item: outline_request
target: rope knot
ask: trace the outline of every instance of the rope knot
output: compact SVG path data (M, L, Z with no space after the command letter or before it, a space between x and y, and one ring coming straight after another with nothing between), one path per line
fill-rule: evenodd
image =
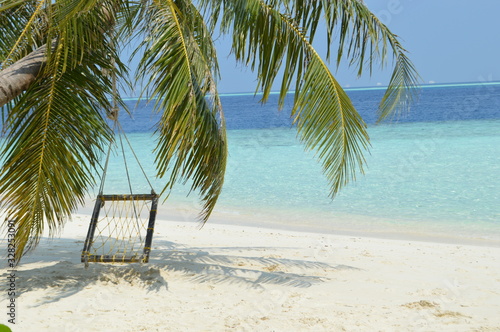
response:
M118 114L119 110L116 106L109 111L107 112L107 116L110 120L117 121L118 117Z

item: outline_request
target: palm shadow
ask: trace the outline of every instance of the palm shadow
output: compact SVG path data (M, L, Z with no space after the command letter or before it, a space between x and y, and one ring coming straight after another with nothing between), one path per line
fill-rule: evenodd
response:
M157 241L153 250L148 264L131 263L127 264L91 263L87 270L80 261L82 241L71 239L58 239L52 241L49 254L46 247L42 254L38 253L36 263L42 263L46 266L30 268L30 263L20 267L16 274L16 292L18 296L30 292L43 290L44 295L34 306L58 301L71 296L95 284L100 284L107 289L123 283L143 288L147 292L157 292L168 289L168 283L165 278L181 278L190 282L216 284L232 284L244 287L263 288L265 284L280 285L290 287L308 287L328 280L332 272L343 270L360 270L355 267L343 265L332 265L316 261L289 259L278 257L264 257L250 254L260 249L253 247L221 248L213 247L204 248L192 247L167 241ZM216 252L232 251L239 254L210 254ZM261 250L281 250L287 248L278 248L266 247ZM2 278L7 277L5 272Z
M120 284L128 284L141 287L148 292L157 292L163 289L168 289L168 284L161 274L159 269L151 266L138 264L117 265L103 264L91 264L86 270L83 263L76 262L62 261L55 264L38 268L24 268L15 272L16 276L16 296L22 296L23 294L35 291L43 291L43 296L32 306L38 306L48 303L55 302L73 295L92 285L100 284L104 287L114 287Z
M173 245L167 250L158 250L152 261L157 265L161 265L163 269L180 273L194 282L220 284L237 284L258 289L264 284L272 284L295 287L309 287L316 283L322 282L329 279L327 272L343 270L360 270L355 267L344 265L332 265L317 261L289 259L278 257L264 257L247 254L260 249L270 251L274 249L285 249L268 247L260 248L253 247L207 248L183 248ZM210 254L210 250L219 252L225 250L241 253L241 255L230 255Z

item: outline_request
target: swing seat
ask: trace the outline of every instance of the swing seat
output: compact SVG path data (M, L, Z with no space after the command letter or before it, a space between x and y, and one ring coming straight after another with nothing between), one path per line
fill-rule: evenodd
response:
M89 262L116 263L131 263L136 262L147 263L149 259L159 196L153 192L149 194L109 195L98 195L96 201L81 256L81 260L87 268Z
M113 108L107 112L108 118L114 122L113 131L119 139L124 166L131 194L119 195L104 195L103 192L107 170L112 148L115 142L114 136L110 141L98 195L96 200L87 235L81 255L81 261L88 267L89 262L98 262L125 263L138 262L147 263L149 259L159 196L155 192L126 135L118 120L119 111L118 102L118 95L116 85L116 77L113 72L111 76L113 92ZM122 136L126 141L151 189L151 194L133 194L130 174L128 170L127 162Z

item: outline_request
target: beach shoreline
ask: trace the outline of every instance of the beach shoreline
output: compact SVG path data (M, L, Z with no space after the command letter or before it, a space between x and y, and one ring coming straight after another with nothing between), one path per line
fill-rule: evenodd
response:
M91 264L87 270L79 260L90 217L84 214L76 214L59 236L53 239L43 238L38 248L26 257L17 270L18 302L19 310L14 330L101 331L105 326L108 331L184 331L399 331L494 331L500 329L500 301L500 247L481 246L321 233L291 231L208 222L203 228L196 222L157 220L149 264ZM6 294L0 294L1 306L5 308Z
M228 226L238 226L267 229L271 231L282 232L293 232L364 237L382 239L402 240L449 244L494 247L500 247L500 229L497 224L487 223L460 223L453 221L438 221L422 220L418 222L413 220L395 219L357 214L345 214L339 213L336 217L317 215L312 216L299 215L279 209L273 210L268 209L262 210L255 209L251 210L246 207L233 207L223 206L219 204L214 210L206 225L214 224ZM189 203L177 201L171 198L165 202L160 200L158 207L158 219L182 223L192 224L199 228L205 227L198 217L202 207L192 198ZM87 215L89 221L94 205L95 199L88 198L75 214ZM320 223L316 218L323 218Z

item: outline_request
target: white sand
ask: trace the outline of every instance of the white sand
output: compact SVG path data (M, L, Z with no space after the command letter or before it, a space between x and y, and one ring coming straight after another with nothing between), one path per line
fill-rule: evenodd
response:
M248 227L238 227L208 223L201 231L195 223L157 221L150 263L125 265L93 264L86 270L80 260L80 254L88 227L89 217L77 214L72 222L67 224L61 238L43 239L36 251L24 259L17 272L16 324L12 331L78 331L500 331L500 247L447 244L278 231ZM7 295L4 290L0 296L2 310L6 312ZM0 323L7 322L3 312ZM2 282L7 283L4 272Z

